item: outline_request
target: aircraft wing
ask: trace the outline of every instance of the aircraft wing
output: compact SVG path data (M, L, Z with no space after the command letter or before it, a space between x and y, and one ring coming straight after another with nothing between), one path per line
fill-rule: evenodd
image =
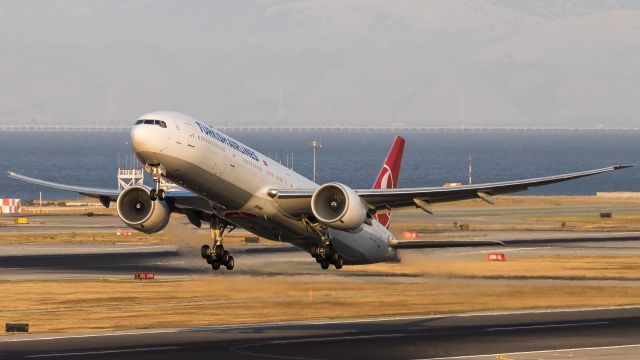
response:
M101 202L105 207L109 207L109 203L117 201L120 191L117 189L112 189L88 187L69 185L34 178L12 172L8 172L8 177L34 184L52 188L74 192L90 197L99 198ZM174 190L166 192L165 199L179 209L195 209L211 213L212 211L211 206L207 200L186 190Z
M455 201L468 199L479 198L492 203L492 196L527 190L532 187L541 186L580 178L629 167L633 165L615 165L610 167L552 176L501 182L444 187L395 188L391 189L354 189L358 194L368 205L377 210L414 206L430 212L430 204L434 203ZM310 203L314 190L288 190L274 190L270 192L283 210L293 216L297 216L305 214L311 214Z
M506 246L503 242L499 241L475 240L448 240L450 241L442 240L390 240L389 246L396 249L414 249L437 248L467 247L488 246Z
M8 176L11 178L38 185L57 189L70 191L79 193L86 196L98 198L106 198L112 201L116 201L120 191L117 189L111 189L87 187L68 185L47 181L22 175L12 172L8 172Z

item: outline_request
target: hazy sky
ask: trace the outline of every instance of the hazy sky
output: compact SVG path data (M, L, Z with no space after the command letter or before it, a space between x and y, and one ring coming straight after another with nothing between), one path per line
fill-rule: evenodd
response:
M403 1L349 0L270 1L266 0L192 1L131 0L116 1L58 0L0 0L0 124L27 122L48 123L100 122L126 125L139 115L152 110L170 109L185 112L214 125L275 124L398 124L434 126L640 126L640 1L590 0L485 0L479 1L427 0Z

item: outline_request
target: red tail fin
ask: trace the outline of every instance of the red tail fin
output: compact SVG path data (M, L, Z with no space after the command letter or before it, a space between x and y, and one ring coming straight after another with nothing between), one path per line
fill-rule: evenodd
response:
M377 189L396 188L400 170L402 159L405 141L402 137L397 136L391 149L385 161L373 186L373 189ZM374 216L383 226L388 227L390 220L390 214L378 214Z

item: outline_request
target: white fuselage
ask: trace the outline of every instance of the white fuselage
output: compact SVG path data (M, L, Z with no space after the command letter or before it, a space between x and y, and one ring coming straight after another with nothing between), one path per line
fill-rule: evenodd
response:
M210 201L212 212L257 235L273 240L288 242L308 251L314 246L322 245L319 235L307 227L298 219L293 218L279 208L278 204L268 194L271 189L316 189L319 185L290 169L199 121L180 113L162 111L143 115L140 120L159 120L154 124L135 124L131 131L132 148L143 164L159 165L166 178ZM348 232L330 229L331 244L342 256L346 264L363 264L385 261L395 257L395 252L387 245L393 237L389 231L374 219L371 226L364 224L359 230Z

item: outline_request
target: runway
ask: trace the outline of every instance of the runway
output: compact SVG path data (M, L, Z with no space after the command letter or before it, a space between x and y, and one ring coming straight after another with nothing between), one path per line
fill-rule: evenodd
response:
M286 323L174 329L156 329L104 334L78 334L69 336L43 335L10 336L0 338L0 358L47 359L47 358L136 359L146 358L167 359L210 357L228 359L411 359L533 359L592 358L623 359L638 358L640 354L640 307L624 308L471 314L346 321L330 321L311 323Z
M212 273L211 267L200 257L198 248L180 248L174 245L131 245L127 244L111 245L90 245L60 244L58 245L0 245L0 279L49 279L61 277L86 278L101 278L107 276L131 277L133 273L140 271L151 271L164 278L173 277L182 277ZM293 247L271 246L233 247L227 247L246 266L234 270L233 274L255 273L256 263L260 268L277 271L277 264L283 262L290 263L301 262L316 263L307 254ZM216 274L224 276L227 272L221 271ZM273 262L271 267L264 266Z
M212 273L211 267L200 258L199 248L183 245L105 244L20 244L12 245L0 245L0 280L75 278L102 278L106 277L129 278L137 271L151 271L164 278L175 277L185 277ZM506 254L512 260L520 257L568 254L599 255L640 255L640 238L637 233L583 234L538 234L529 232L526 237L518 233L511 233L501 239L507 246L501 247L488 247L417 250L401 250L400 255L413 252L424 256L425 260L448 258L473 260L486 257L486 253L498 251ZM302 275L325 274L308 254L292 246L272 245L232 245L227 247L236 259L236 267L232 273L224 270L216 273L216 277L236 274ZM348 272L330 271L334 276L377 276L371 272L360 272L356 270ZM601 280L640 280L639 278L597 278Z
M198 248L171 245L116 244L92 245L83 244L26 245L0 245L0 280L74 278L95 278L114 277L129 278L137 271L151 271L164 278L175 277L185 277L212 273L211 267L201 259ZM486 257L486 253L498 251L506 254L511 260L521 257L565 254L604 255L640 255L640 242L637 234L616 234L584 236L574 235L558 237L504 239L505 247L488 247L417 250L401 250L401 254L413 252L430 259L450 258L471 260ZM224 270L216 273L216 277L236 274L257 275L261 274L278 275L326 274L308 254L292 246L252 245L233 245L228 248L236 259L236 268L232 273ZM376 276L371 272L360 272L355 269L349 272L331 271L334 276ZM639 278L597 278L601 280L640 280Z

